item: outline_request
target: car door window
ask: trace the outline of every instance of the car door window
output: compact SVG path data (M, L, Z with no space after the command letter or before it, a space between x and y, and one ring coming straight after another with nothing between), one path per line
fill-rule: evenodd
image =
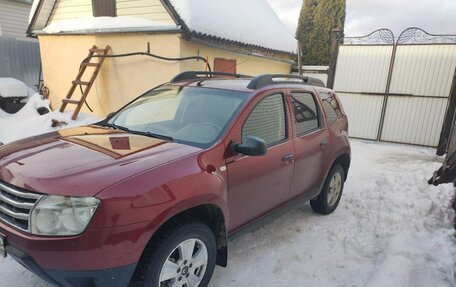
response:
M266 97L259 102L252 111L243 126L242 133L243 138L250 135L258 137L266 141L267 145L270 146L274 145L286 139L286 124L285 111L284 98L282 94L275 94Z
M300 135L308 133L317 129L320 127L320 120L318 110L315 101L314 97L309 93L292 93L292 102L294 107L294 111L296 123L296 131L297 135Z

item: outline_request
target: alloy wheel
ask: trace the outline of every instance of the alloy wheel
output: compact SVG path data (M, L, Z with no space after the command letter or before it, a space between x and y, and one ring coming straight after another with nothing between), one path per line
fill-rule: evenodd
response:
M329 206L333 206L337 201L341 193L342 187L342 177L340 174L336 172L333 176L329 185L329 189L328 193L327 200Z
M206 245L201 240L195 239L189 239L180 243L171 253L166 260L161 270L159 280L159 287L198 287L203 278L204 277L208 262L208 251Z

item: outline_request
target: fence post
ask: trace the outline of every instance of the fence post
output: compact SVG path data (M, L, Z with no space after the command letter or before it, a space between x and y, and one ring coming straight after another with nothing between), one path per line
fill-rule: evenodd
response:
M377 136L377 141L380 141L382 136L387 106L390 90L392 78L395 62L397 47L398 44L393 42L393 46L391 58L390 63L387 80L382 108L378 131Z
M338 28L332 30L331 35L332 40L331 47L330 56L330 60L328 72L328 76L327 87L333 90L337 64L340 42L341 34L341 30Z

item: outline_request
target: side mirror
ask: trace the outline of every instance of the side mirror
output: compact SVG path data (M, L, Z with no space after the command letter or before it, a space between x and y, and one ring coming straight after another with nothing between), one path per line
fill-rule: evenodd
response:
M244 140L244 142L239 144L234 142L232 142L230 147L233 154L242 154L250 156L261 156L265 155L267 151L267 147L266 143L263 139L253 136L247 136Z

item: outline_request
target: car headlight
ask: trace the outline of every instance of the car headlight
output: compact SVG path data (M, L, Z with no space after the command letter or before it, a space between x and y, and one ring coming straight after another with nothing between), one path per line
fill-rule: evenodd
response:
M31 214L31 220L30 225L31 233L36 235L59 236L66 236L77 235L83 232L86 228L100 203L99 199L91 197L69 197L63 196L47 195L40 199Z

